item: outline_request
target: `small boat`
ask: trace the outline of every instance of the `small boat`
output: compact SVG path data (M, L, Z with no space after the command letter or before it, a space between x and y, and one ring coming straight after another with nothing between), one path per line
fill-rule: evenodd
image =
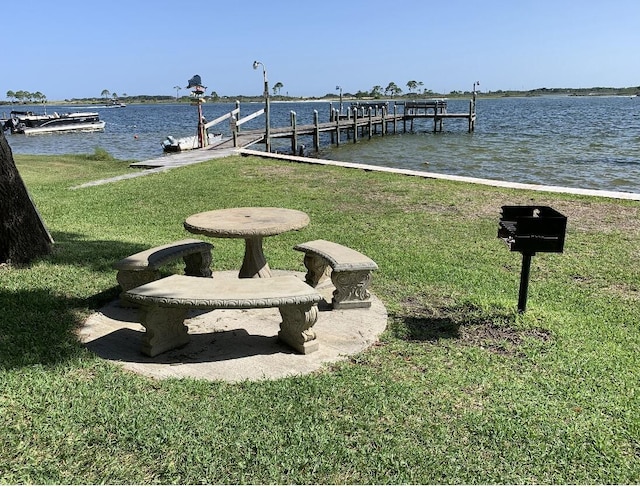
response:
M198 136L185 137L176 139L172 136L167 136L162 143L163 151L166 152L179 152L189 150L197 149L199 146ZM208 145L212 145L218 142L222 141L222 133L212 133L208 135Z
M126 104L121 102L117 99L113 99L110 103L106 104L102 107L98 107L101 108L123 108L127 106Z
M11 116L3 125L3 130L10 130L12 134L25 134L27 135L41 133L75 131L99 131L104 129L106 123L99 120L99 114L95 112L80 112L60 114L56 112L50 115L46 114L35 114L29 111L10 111Z

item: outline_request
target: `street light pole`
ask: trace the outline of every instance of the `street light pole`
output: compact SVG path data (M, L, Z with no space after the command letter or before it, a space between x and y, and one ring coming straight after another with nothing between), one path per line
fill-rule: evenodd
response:
M262 66L264 83L265 112L265 144L267 152L271 152L270 133L270 112L269 91L267 75L266 68L263 63L254 60L253 66L253 70L258 69L258 66Z

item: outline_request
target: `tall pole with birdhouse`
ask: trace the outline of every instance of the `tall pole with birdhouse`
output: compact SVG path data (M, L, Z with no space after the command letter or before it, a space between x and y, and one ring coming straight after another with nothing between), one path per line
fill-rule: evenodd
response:
M205 122L202 111L202 104L206 101L204 97L206 87L202 85L201 77L198 75L194 75L188 82L187 89L192 89L191 94L191 104L198 106L198 126L197 130L198 144L199 149L208 146L208 138L206 133Z

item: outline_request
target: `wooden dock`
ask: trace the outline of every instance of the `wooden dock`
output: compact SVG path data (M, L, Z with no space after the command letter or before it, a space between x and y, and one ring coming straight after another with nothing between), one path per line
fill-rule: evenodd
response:
M243 124L260 116L268 116L268 106L238 120L241 105L236 101L236 108L228 113L210 122L203 124L204 129L208 129L224 121L229 119L232 137L215 146L206 148L213 151L245 148L257 144L266 144L269 148L273 139L289 138L291 143L291 153L298 154L304 151L299 143L300 137L312 137L314 149L317 153L320 149L321 134L329 133L332 144L339 145L348 139L354 143L360 139L380 135L395 134L400 132L414 131L416 119L429 119L433 121L433 132L442 132L444 120L461 119L466 120L468 132L474 132L476 119L476 97L474 92L469 104L469 111L461 113L448 113L446 100L431 100L396 102L392 104L385 102L352 103L345 115L330 105L330 121L320 123L317 110L314 110L314 120L313 124L297 125L297 113L291 111L290 126L280 127L269 127L268 134L266 129L242 130Z

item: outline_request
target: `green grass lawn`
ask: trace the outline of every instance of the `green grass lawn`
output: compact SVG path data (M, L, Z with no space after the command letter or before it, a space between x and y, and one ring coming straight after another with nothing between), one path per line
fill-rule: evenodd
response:
M44 157L16 156L17 165L56 243L52 254L25 267L0 266L0 483L129 484L159 483L362 484L377 483L464 484L520 483L635 484L640 482L640 203L496 188L332 167L298 165L255 158L232 157L106 185L70 190L77 184L131 171L126 162L83 156ZM191 380L154 380L129 373L89 353L74 335L87 316L118 295L112 262L139 250L189 236L181 223L195 212L232 206L280 206L308 212L311 222L305 229L265 239L265 252L272 268L303 271L301 254L291 249L297 243L322 237L348 245L372 257L380 266L371 288L390 312L388 327L378 344L356 356L311 375L280 380L232 384ZM501 205L550 205L569 217L564 254L537 254L533 259L527 312L516 312L521 259L496 238ZM241 240L216 239L213 264L216 271L238 268L243 249Z

